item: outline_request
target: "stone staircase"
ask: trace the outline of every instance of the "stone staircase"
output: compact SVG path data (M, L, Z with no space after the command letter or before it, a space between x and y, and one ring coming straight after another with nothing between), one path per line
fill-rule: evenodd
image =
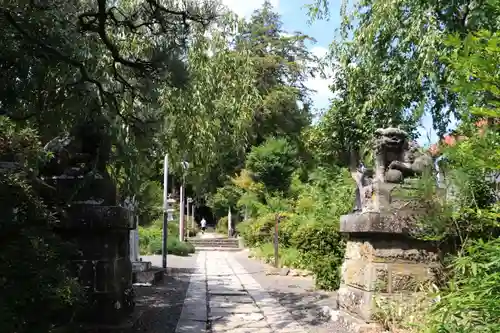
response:
M191 237L193 238L188 238L188 242L194 246L196 250L201 251L215 250L222 251L239 251L243 249L240 248L240 244L239 239L235 238L219 237L209 238L205 238Z

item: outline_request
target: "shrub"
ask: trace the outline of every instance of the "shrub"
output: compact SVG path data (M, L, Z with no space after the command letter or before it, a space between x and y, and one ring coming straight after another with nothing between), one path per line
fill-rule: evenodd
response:
M304 259L304 257L299 250L293 247L279 248L279 261L282 266L290 267L293 268L308 269L308 263Z
M228 218L229 217L225 216L221 218L217 221L216 228L215 227L216 232L222 235L228 235Z
M190 226L187 229L187 236L190 237L196 237L198 234L200 230L198 226L197 227L196 223L194 227Z
M0 175L0 321L0 332L48 332L56 326L63 326L70 323L83 301L81 288L68 269L67 264L76 251L74 246L63 241L53 230L56 213L54 208L45 206L40 195L27 176L30 172L20 172L1 170ZM36 133L31 130L17 128L6 117L0 117L0 160L9 162L16 161L25 171L36 167L42 152Z
M259 209L260 215L250 220L241 223L237 228L248 247L258 247L257 255L266 258L273 253L273 240L276 217L276 212L281 212L282 217L278 229L280 252L282 264L296 268L308 269L314 273L317 287L330 290L338 288L340 277L339 269L343 260L345 243L338 230L341 215L348 213L352 208L354 199L353 190L353 182L346 170L317 168L310 176L309 182L303 184L297 177L294 181L294 187L291 192L295 198L274 196L266 196L267 205L266 209Z
M428 321L423 331L427 333L450 332L483 332L487 333L500 332L500 284L500 238L488 241L470 241L465 248L465 251L453 260L452 268L455 273L446 290L442 293L440 301L435 305L428 317Z
M64 242L52 231L52 225L55 221L51 213L43 204L32 188L24 179L22 175L1 172L0 177L0 245L0 332L48 332L53 326L68 324L81 303L81 289L76 280L72 278L67 266L71 256L75 251L74 247Z
M315 275L315 281L318 288L329 290L333 290L338 288L340 281L340 269L343 259L345 247L345 243L338 230L338 223L311 222L300 225L292 237L292 245L300 251L304 257L304 260L309 263L308 267Z
M162 228L160 228L154 223L151 227L139 227L139 245L141 254L162 254L162 244L163 235ZM185 256L195 251L191 243L181 242L178 239L178 223L169 223L168 227L167 248L168 254L183 256Z
M245 242L248 246L252 247L256 247L262 244L266 243L273 242L274 229L276 218L276 213L269 213L256 219L248 222L240 223L239 231Z

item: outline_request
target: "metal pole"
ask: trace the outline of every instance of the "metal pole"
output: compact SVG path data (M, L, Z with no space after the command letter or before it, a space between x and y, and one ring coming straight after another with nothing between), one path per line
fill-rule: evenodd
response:
M275 226L274 239L274 250L275 262L274 264L277 269L279 265L279 261L278 242L278 228L280 217L280 216L278 213L276 216Z
M184 181L183 181L180 188L180 195L179 214L179 239L180 241L184 241Z
M189 225L190 213L190 201L188 197L187 199L187 204L186 202L187 208L187 214L186 229L188 228L187 226ZM189 232L187 232L187 236L189 237Z
M168 155L166 154L164 158L164 171L163 204L163 224L162 247L162 266L165 270L167 267L167 253L168 249L167 248L168 226L168 216L167 212L168 208L168 200L167 202L168 196Z

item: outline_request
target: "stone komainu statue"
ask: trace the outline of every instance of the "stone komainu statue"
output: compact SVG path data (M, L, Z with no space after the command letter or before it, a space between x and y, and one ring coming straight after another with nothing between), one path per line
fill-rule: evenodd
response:
M44 148L48 152L53 154L52 158L41 168L40 173L43 176L59 176L64 175L69 177L82 176L93 170L101 172L105 172L111 149L111 143L109 138L105 132L104 123L90 120L76 125L71 131L55 138L48 142Z
M373 209L374 183L382 184L385 183L400 184L404 183L405 179L417 177L421 176L426 170L431 169L433 165L433 161L430 155L421 152L419 146L414 142L409 142L407 138L408 136L406 132L397 128L386 128L375 131L374 144L375 165L374 170L367 169L358 171L355 179L357 183L357 194L355 211L365 211Z

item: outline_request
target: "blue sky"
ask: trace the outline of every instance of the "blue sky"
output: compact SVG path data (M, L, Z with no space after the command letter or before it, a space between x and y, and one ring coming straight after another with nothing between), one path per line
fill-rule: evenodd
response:
M313 0L272 0L270 1L281 15L285 30L291 33L295 31L299 31L312 37L317 41L314 45L310 45L310 48L313 53L320 57L325 55L331 42L336 36L335 30L339 27L340 21L340 6L341 0L330 0L330 19L315 22L310 25L308 23L308 15L307 10L304 6L313 2ZM317 79L310 79L307 83L308 87L316 91L312 96L315 108L320 110L328 107L332 92L328 89L330 79L315 78ZM258 9L264 2L264 0L222 0L224 4L241 16L249 17L255 9ZM429 136L431 142L435 142L437 138L435 133L432 129L432 120L430 116L426 115L422 120L422 124L420 132L419 144L424 145L429 144Z

